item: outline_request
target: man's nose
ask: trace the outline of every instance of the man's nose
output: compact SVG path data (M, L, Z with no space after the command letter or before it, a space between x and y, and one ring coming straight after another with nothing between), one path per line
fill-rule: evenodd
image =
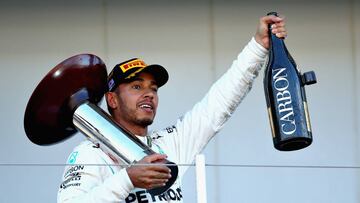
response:
M145 99L147 97L153 99L155 95L155 94L154 90L150 89L146 89L144 95Z

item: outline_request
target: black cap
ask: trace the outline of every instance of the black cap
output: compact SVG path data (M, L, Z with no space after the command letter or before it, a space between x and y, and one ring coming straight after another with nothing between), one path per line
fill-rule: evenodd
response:
M134 58L132 59L131 59L116 65L110 73L108 77L108 90L110 91L114 91L117 87L118 85L131 79L135 76L142 72L147 72L153 75L158 86L159 87L163 86L168 80L169 76L168 73L164 67L160 65L156 64L148 65L142 60L138 58Z

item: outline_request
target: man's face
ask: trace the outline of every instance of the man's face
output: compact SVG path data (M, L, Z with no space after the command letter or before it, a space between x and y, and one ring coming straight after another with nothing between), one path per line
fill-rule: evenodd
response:
M138 125L144 127L146 127L152 123L156 114L156 110L158 105L158 97L157 93L158 87L154 78L151 74L147 73L140 73L135 80L129 83L124 83L120 84L115 92L117 96L118 102L118 107L114 111L115 117L121 121L131 125Z

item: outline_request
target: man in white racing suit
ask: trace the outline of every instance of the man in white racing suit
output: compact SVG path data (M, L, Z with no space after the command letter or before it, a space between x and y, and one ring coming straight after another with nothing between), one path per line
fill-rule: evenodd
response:
M269 47L268 24L272 24L272 31L279 37L286 37L286 32L284 19L280 17L270 16L261 17L256 34L233 62L231 67L219 80L214 83L204 98L172 125L162 130L149 132L147 127L151 124L155 116L158 102L157 90L168 81L168 73L161 65L147 65L140 59L132 59L116 65L108 77L109 92L105 95L109 111L115 121L135 135L157 153L147 156L139 161L140 165L125 166L118 158L101 150L98 143L93 143L87 140L78 145L69 156L58 193L58 202L71 203L75 202L100 203L136 202L140 203L151 202L182 202L183 196L181 188L181 180L188 167L180 166L177 180L167 191L159 195L153 195L147 192L147 189L163 186L170 177L170 171L166 166L158 164L151 165L147 163L156 163L165 159L181 164L188 164L192 163L196 155L201 152L212 137L220 130L250 89L253 82L265 61Z

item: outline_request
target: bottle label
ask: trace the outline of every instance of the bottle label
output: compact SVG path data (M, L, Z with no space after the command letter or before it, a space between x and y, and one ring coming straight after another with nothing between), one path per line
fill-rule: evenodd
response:
M303 102L304 106L306 120L308 133L309 132L311 132L311 127L309 114L308 110L307 103L306 101Z
M273 121L272 116L271 108L269 106L268 110L268 114L270 122L271 129L272 133L272 137L275 138L275 134L276 135Z
M276 102L277 106L276 104L277 111L279 115L279 126L281 133L286 134L284 135L290 136L295 133L297 128L295 119L292 97L291 93L289 90L289 83L288 76L286 70L286 68L279 68L275 69L272 69L273 82L273 86L275 91L274 94Z

